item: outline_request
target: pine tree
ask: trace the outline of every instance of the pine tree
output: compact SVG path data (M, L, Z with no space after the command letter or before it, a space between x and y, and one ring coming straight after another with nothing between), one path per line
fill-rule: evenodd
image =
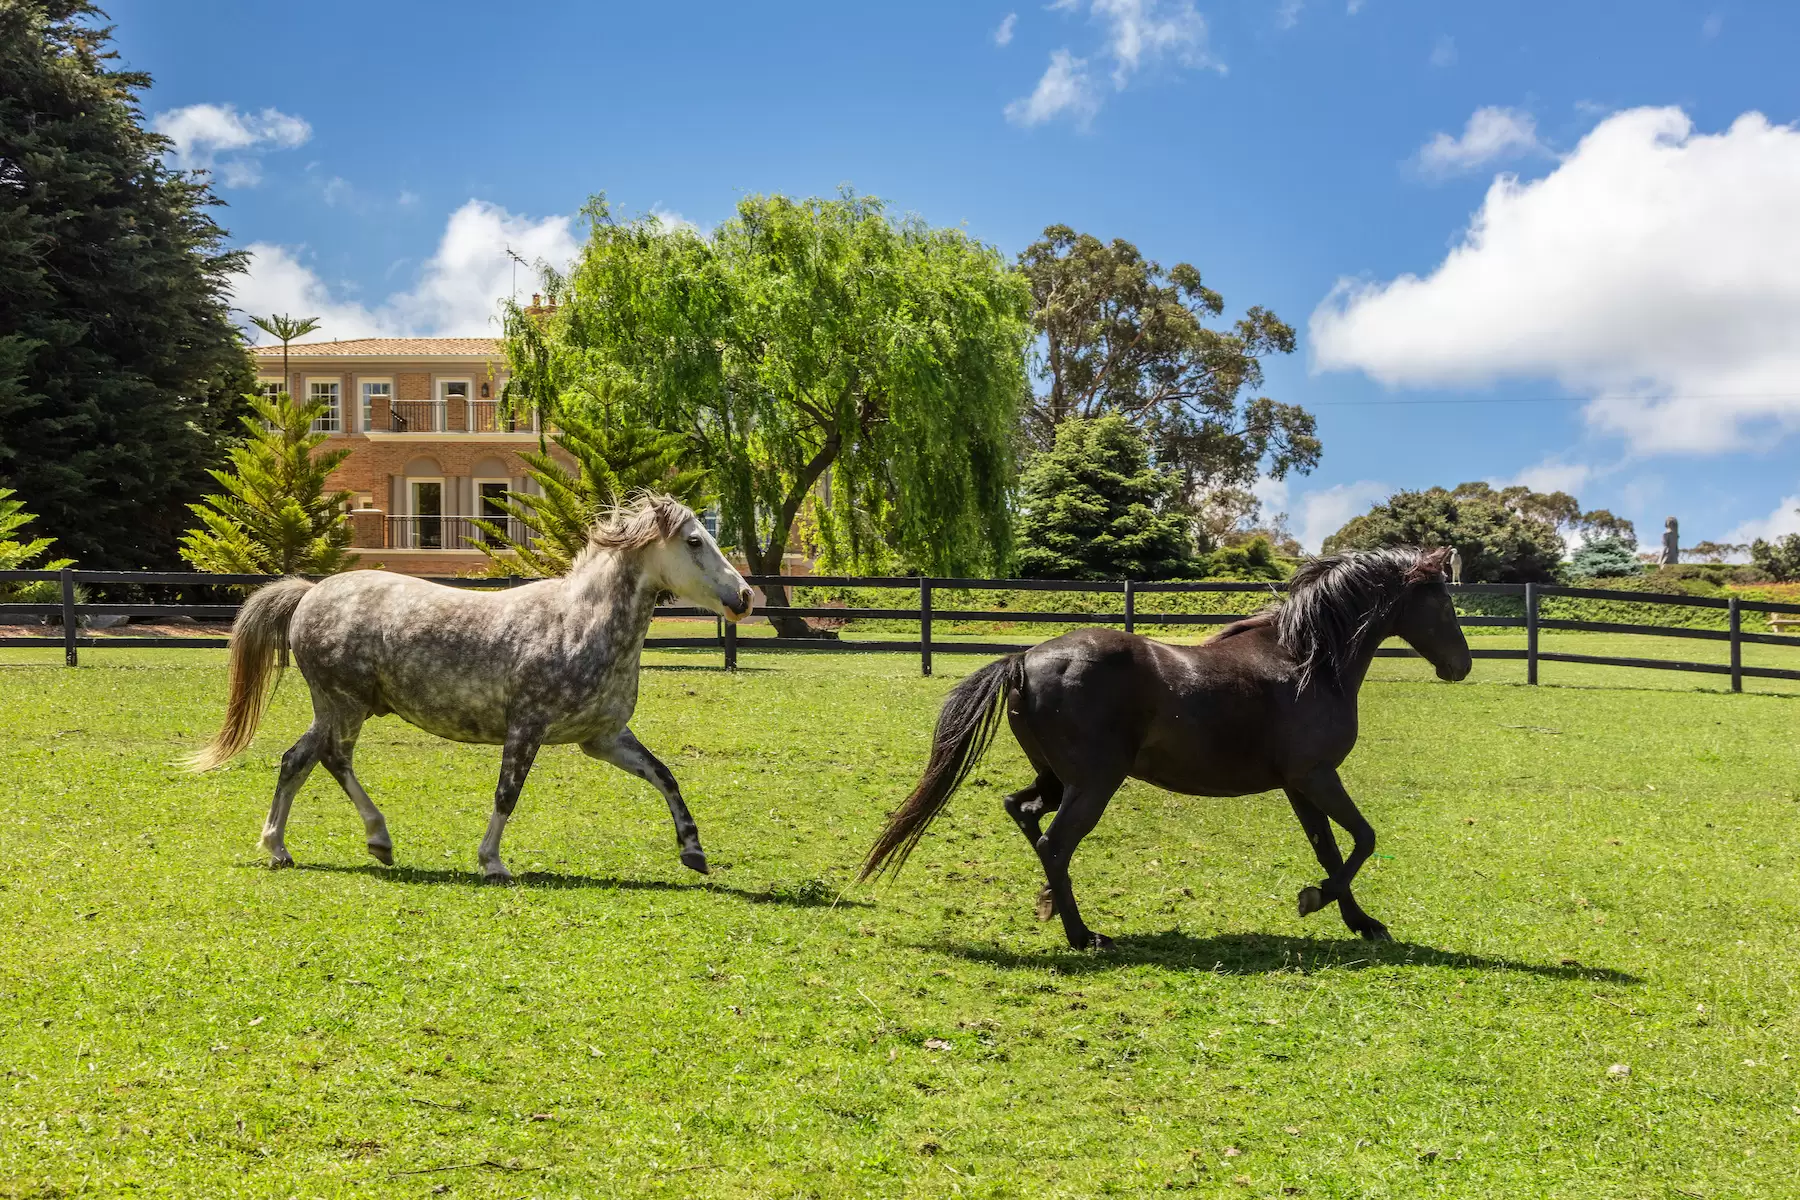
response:
M169 142L143 128L137 98L150 77L115 69L102 13L86 0L5 0L0 3L0 483L13 488L63 549L91 568L119 569L173 566L185 505L206 490L206 468L221 459L244 393L253 389L254 368L227 311L227 280L244 263L206 210L217 202L203 177L172 170L161 161Z
M73 564L71 559L57 559L33 565L33 560L48 550L55 540L47 536L24 541L20 532L24 526L36 519L15 496L12 490L0 486L0 571L25 570L59 570ZM39 581L15 583L0 582L0 603L49 603L59 590L56 584Z
M693 455L689 439L619 419L613 406L601 407L593 420L565 403L553 441L576 460L577 472L570 472L547 453L526 452L527 474L540 488L541 494L511 492L499 507L530 534L517 537L498 521L476 520L486 536L480 546L499 573L550 576L563 575L586 544L591 526L602 511L645 489L664 492L698 510L708 503L707 472L682 467Z
M326 491L327 476L350 452L343 449L314 453L328 435L312 431L312 423L326 411L325 401L300 405L283 392L274 402L255 396L245 397L254 414L241 418L251 436L230 452L231 472L216 470L209 472L224 490L190 506L205 528L190 530L182 539L181 555L198 570L222 574L328 574L351 567L357 558L348 552L352 532L346 510L351 493Z
M1173 473L1152 465L1147 438L1123 417L1113 415L1092 419L1072 418L1057 426L1054 446L1030 459L1021 481L1024 513L1019 522L1018 576L1026 578L1155 580L1202 574L1205 565L1195 561L1188 519L1173 507L1180 483Z

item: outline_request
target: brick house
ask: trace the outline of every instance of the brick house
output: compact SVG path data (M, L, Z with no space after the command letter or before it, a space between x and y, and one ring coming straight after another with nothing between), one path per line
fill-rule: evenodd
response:
M290 345L287 390L296 397L327 402L328 411L315 428L330 435L326 446L352 451L330 478L331 487L352 492L354 543L364 565L419 575L458 575L479 571L489 560L475 547L484 534L471 523L472 516L497 516L493 503L508 491L532 491L519 452L539 448L536 424L509 421L498 405L508 370L496 338L366 338ZM260 386L267 395L284 389L281 346L254 348ZM552 445L552 452L573 469L573 461Z

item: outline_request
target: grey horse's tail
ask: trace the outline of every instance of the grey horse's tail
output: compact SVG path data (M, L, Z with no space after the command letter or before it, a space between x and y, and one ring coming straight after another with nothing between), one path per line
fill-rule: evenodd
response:
M270 673L278 676L288 663L290 621L299 603L314 584L301 578L287 578L259 589L245 601L233 625L229 663L229 698L224 724L210 742L186 760L187 769L200 772L221 766L249 745L268 705Z
M1000 722L1005 697L1013 687L1022 687L1026 676L1022 653L998 660L971 675L951 691L941 711L936 728L932 753L922 778L888 824L869 853L858 878L865 880L890 868L898 872L929 826L987 749Z

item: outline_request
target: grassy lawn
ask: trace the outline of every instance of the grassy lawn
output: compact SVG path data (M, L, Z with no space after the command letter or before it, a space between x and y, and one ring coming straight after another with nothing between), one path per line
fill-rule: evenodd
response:
M1422 664L1384 660L1364 694L1363 740L1344 775L1382 836L1358 896L1401 940L1378 948L1351 939L1332 911L1297 920L1294 893L1320 874L1282 798L1196 801L1129 784L1075 862L1088 922L1119 941L1113 956L1075 954L1032 915L1039 869L998 802L1023 776L1006 737L894 884L841 892L884 814L915 781L943 692L986 659L940 652L933 680L905 656L747 654L733 677L709 654L654 653L635 728L681 778L717 871L705 882L679 868L666 812L650 788L562 747L543 753L507 837L519 887L481 887L473 874L498 752L441 743L388 718L365 731L358 767L396 837L398 868L374 866L349 803L320 770L298 800L288 838L301 870L267 872L255 846L281 752L309 719L304 690L288 680L253 751L225 771L194 779L168 764L216 726L225 677L221 651L93 650L70 672L55 651L0 651L0 855L0 1196L1081 1196L1181 1191L1230 1196L1792 1197L1800 1164L1800 861L1800 702L1759 680L1752 695L1720 694L1722 678L1546 664L1544 688L1518 687L1522 665L1484 663L1460 686L1425 681ZM1602 653L1660 654L1641 639L1563 638ZM1682 642L1669 656L1712 656L1712 645Z

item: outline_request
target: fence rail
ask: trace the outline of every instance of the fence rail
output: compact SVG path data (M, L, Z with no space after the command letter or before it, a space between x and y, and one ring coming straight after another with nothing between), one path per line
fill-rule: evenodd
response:
M1282 587L1272 583L1091 581L752 575L746 581L762 589L825 588L877 589L908 592L914 603L894 606L763 605L761 615L837 620L896 620L919 623L917 639L891 638L845 641L827 637L739 637L736 626L716 620L713 637L651 637L644 643L648 649L711 649L722 653L725 667L735 669L742 649L917 654L923 674L931 675L934 652L1009 653L1021 648L1017 643L996 641L933 642L934 627L947 623L992 622L1118 626L1122 628L1223 625L1243 618L1243 612L1147 613L1137 611L1137 598L1143 594L1275 593ZM1452 584L1452 595L1517 597L1523 601L1523 615L1458 614L1462 626L1523 629L1525 648L1471 648L1475 659L1525 661L1528 683L1537 684L1541 663L1564 663L1726 675L1734 691L1742 691L1744 679L1800 680L1800 670L1743 665L1744 644L1800 647L1800 635L1744 631L1743 615L1800 616L1800 604L1534 584ZM271 576L166 572L88 571L70 568L59 571L0 571L0 583L56 583L60 598L54 602L0 604L0 624L49 621L62 626L57 635L0 637L0 649L62 646L68 666L76 666L81 647L221 647L225 637L101 636L81 632L84 622L96 617L155 618L224 622L235 618L239 605L208 600L170 603L81 600L77 588L88 584L153 588L245 589L273 581ZM1624 634L1729 643L1729 663L1708 663L1543 650L1539 644L1542 631ZM1713 629L1541 616L1542 601L1549 597L1725 611L1727 628ZM945 591L1070 592L1122 596L1122 612L935 608L934 593ZM434 579L455 588L503 589L532 581L520 577ZM709 618L712 614L690 606L662 606L654 611L658 617ZM1383 646L1378 657L1418 657L1409 647Z

